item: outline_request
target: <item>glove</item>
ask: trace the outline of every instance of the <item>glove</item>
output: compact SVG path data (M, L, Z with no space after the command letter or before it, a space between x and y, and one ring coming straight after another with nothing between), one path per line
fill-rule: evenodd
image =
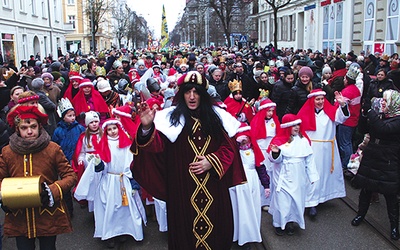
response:
M50 189L46 182L44 182L40 185L42 185L42 192L40 194L41 202L42 206L44 206L53 207L54 203L54 199Z
M246 117L244 113L240 113L237 117L237 120L241 122L245 122L246 121Z
M96 165L95 166L95 172L99 172L103 171L105 166L103 161L99 161L101 162Z
M7 215L7 213L11 213L11 211L6 205L5 207L1 201L0 204L1 208Z

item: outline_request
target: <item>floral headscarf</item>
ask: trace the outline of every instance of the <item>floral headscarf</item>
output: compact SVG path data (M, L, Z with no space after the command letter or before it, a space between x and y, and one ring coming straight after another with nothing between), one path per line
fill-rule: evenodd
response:
M398 91L394 90L387 90L383 93L383 97L386 101L387 105L387 111L385 114L386 117L394 117L400 115L400 94Z

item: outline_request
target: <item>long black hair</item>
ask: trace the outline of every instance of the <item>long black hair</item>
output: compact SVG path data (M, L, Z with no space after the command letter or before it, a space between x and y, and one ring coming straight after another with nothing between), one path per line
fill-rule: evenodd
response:
M170 117L170 121L171 125L175 126L179 125L180 121L180 116L183 115L185 119L185 124L184 129L186 129L189 135L192 135L192 129L189 122L192 117L199 119L201 124L202 132L205 136L211 135L209 136L216 138L221 138L223 129L222 122L218 115L213 109L213 100L209 95L204 87L200 85L192 83L186 83L181 86L179 90L174 99L174 103L176 107L172 112ZM200 96L200 102L199 107L195 110L190 110L187 106L185 101L184 94L189 91L194 88Z

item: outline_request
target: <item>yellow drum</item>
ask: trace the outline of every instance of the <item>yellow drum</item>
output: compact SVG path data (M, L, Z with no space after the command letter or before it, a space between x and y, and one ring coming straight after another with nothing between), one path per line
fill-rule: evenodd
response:
M41 176L31 176L29 177L16 177L4 178L1 185L1 196L3 205L11 209L37 207L41 207L41 201L40 194L42 190L41 184L43 181Z

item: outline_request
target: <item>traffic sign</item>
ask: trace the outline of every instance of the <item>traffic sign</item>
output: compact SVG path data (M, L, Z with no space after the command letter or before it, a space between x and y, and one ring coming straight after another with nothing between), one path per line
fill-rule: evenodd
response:
M241 36L239 42L243 43L247 43L247 36Z

